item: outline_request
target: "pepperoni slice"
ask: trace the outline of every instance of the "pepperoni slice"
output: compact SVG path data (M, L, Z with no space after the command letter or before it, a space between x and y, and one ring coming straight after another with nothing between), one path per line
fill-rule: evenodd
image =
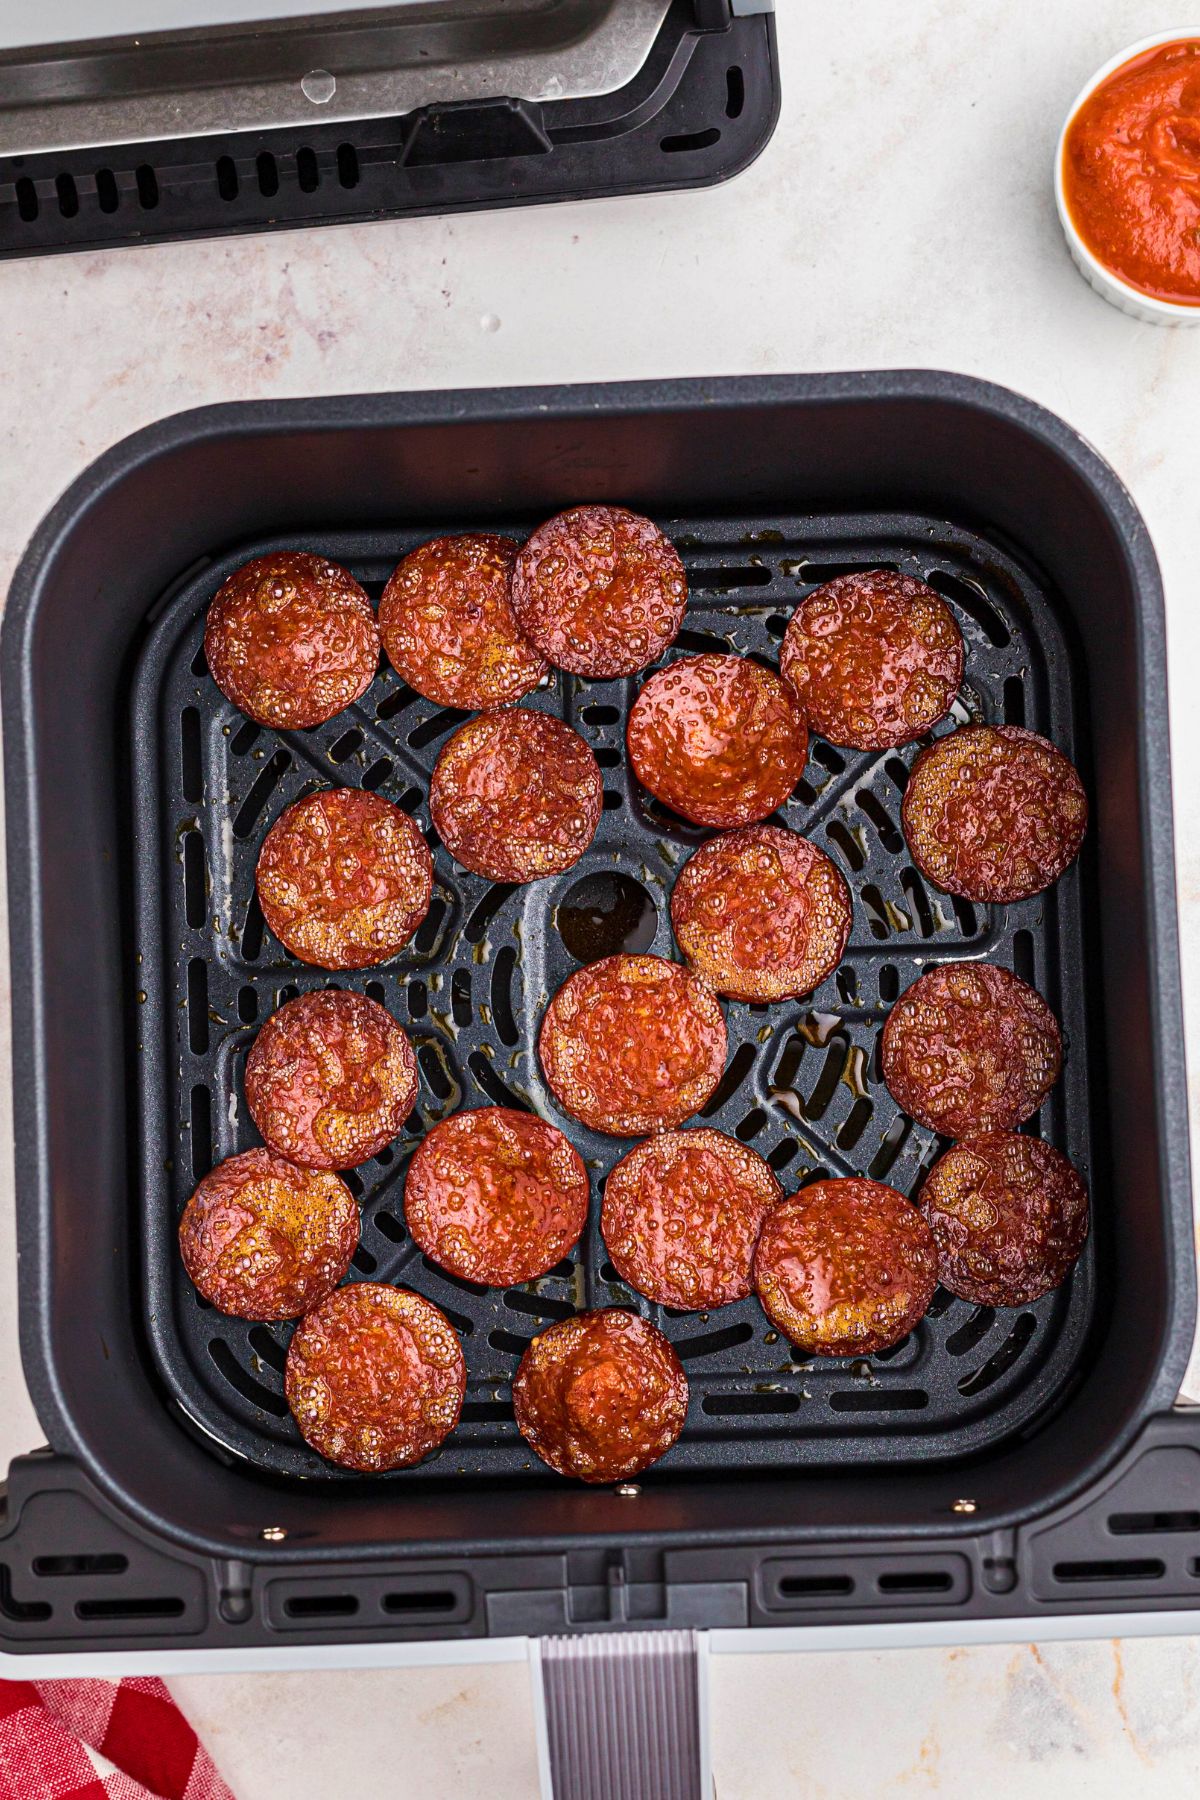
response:
M1013 1127L1033 1115L1057 1079L1062 1059L1061 1033L1053 1012L1038 992L1009 971L990 963L951 963L928 971L910 986L892 1008L882 1032L881 1055L884 1080L899 1105L919 1123L944 1136L956 1138Z
M687 598L687 585L682 563L673 545L650 520L620 507L585 505L558 514L535 531L517 557L512 580L512 604L522 631L555 666L582 675L611 678L636 673L657 659L679 633Z
M932 1168L918 1197L937 1244L940 1281L952 1293L977 1305L1008 1307L1029 1304L1061 1284L1080 1255L1089 1229L1089 1201L1085 1184L1068 1159L1044 1141L1022 1134L999 1131L972 1136L951 1148Z
M405 1032L383 1007L368 998L352 992L324 991L303 995L283 1005L261 1028L247 1058L245 1081L247 1103L254 1123L272 1151L308 1168L347 1169L367 1160L399 1134L416 1101L418 1084L415 1058Z
M713 838L693 855L676 880L671 899L671 917L676 937L694 972L719 994L750 1002L767 1002L810 994L836 969L844 953L852 922L852 902L847 883L829 857L809 841L789 830L764 823Z
M664 1133L637 1146L614 1167L605 1184L600 1226L612 1261L623 1279L649 1299L680 1310L705 1310L741 1299L750 1294L753 1256L764 1216L783 1191L767 1162L747 1146L715 1130L699 1128Z
M432 891L432 860L418 827L399 807L377 795L356 789L333 789L297 801L282 813L266 835L258 861L256 878L260 904L268 927L293 955L305 962L333 970L365 968L391 958L407 943L428 913Z
M364 694L378 670L380 635L368 595L345 569L323 557L303 552L282 551L252 559L224 582L209 608L205 633L205 657L214 680L228 699L257 724L280 729L308 728L327 722Z
M1044 737L1016 726L981 726L961 728L922 751L913 765L902 803L902 826L915 863L935 886L974 901L1004 903L1028 898L1053 884L1077 855L1086 829L1089 803L1077 772L1067 757Z
M675 1127L708 1102L724 1070L727 1046L725 1023L718 1002L700 981L677 965L654 955L611 955L574 973L558 991L544 1016L539 1037L539 1053L547 1081L563 1109L596 1131L621 1136L637 1136Z
M556 1472L592 1483L619 1481L640 1473L664 1455L678 1439L686 1417L689 1392L686 1374L672 1346L659 1330L633 1312L614 1307L565 1319L533 1338L523 1357L512 1387L517 1426L536 1454Z
M485 533L437 538L408 553L388 581L378 611L383 648L394 668L416 692L444 706L476 711L499 707L532 691L549 671L549 664L519 630L511 602L511 573L519 545L513 540Z
M434 1126L411 1159L403 1204L409 1229L418 1246L436 1263L461 1279L506 1287L536 1278L558 1263L579 1239L588 1212L589 1182L583 1159L558 1128L528 1113L498 1106L459 1113Z
M962 680L963 638L952 611L933 589L918 579L883 570L840 576L811 592L796 608L781 647L780 670L793 687L811 728L835 746L878 751L915 741L948 714Z
M256 1148L224 1160L202 1180L187 1203L179 1228L180 1249L186 1271L201 1294L223 1313L252 1320L279 1320L297 1317L321 1300L344 1277L360 1237L359 1209L347 1186L332 1172L299 1169L267 1149Z
M921 1213L893 1188L865 1178L819 1180L779 1204L766 1216L755 1257L754 1280L761 1304L774 1325L793 1342L811 1354L828 1357L867 1355L898 1342L910 1333L925 1314L937 1284L937 1257L933 1237Z
M561 720L525 708L483 715L464 724L448 740L439 757L431 780L430 803L432 822L449 851L462 866L495 882L525 882L564 872L580 858L593 838L603 805L602 778L594 754L581 737Z
M460 1342L446 1315L432 1302L414 1292L377 1283L361 1282L337 1290L306 1316L291 1338L285 1366L285 1395L304 1440L330 1462L362 1473L415 1465L443 1442L460 1418L467 1371Z
M682 659L655 673L643 686L630 713L627 728L627 750L637 778L648 791L680 815L702 826L735 827L765 818L789 797L803 771L808 753L805 720L791 691L778 675L746 657L706 654Z

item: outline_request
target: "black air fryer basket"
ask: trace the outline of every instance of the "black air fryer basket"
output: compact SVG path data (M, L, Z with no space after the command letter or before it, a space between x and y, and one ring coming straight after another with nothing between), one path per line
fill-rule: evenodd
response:
M54 509L20 568L2 625L24 1370L53 1449L14 1464L0 1566L0 1637L10 1647L273 1644L671 1624L704 1626L1188 1607L1200 1596L1199 1426L1172 1409L1191 1343L1194 1285L1175 921L1161 591L1145 526L1112 473L1061 422L1013 394L945 374L866 375L358 398L206 409L141 432L97 462ZM816 1364L789 1350L750 1300L706 1316L669 1314L623 1288L592 1221L579 1248L544 1279L504 1293L454 1281L420 1256L403 1226L403 1169L424 1128L465 1104L529 1105L557 1119L532 1047L545 1002L577 962L568 921L620 885L628 908L595 947L673 949L666 906L674 873L699 837L636 788L622 750L634 682L558 679L529 702L568 719L596 749L606 797L595 845L568 876L513 890L465 874L435 841L435 904L408 953L346 982L385 1002L413 1035L422 1091L404 1136L356 1174L365 1230L350 1276L405 1282L437 1300L462 1332L470 1371L462 1427L421 1467L365 1481L324 1464L299 1439L281 1395L288 1326L245 1325L203 1305L178 1266L174 1226L197 1177L250 1142L241 1066L258 1024L287 997L323 984L265 933L253 894L253 861L269 820L316 784L362 785L398 801L428 830L427 779L458 714L427 703L385 670L360 703L320 730L279 735L252 726L221 698L202 663L203 611L222 578L247 555L290 543L344 562L374 595L405 550L434 533L477 526L522 533L551 511L580 500L621 500L653 515L681 548L692 596L675 655L713 647L773 658L796 599L835 572L885 564L929 579L957 613L969 652L956 718L1017 722L1047 733L1077 760L1092 800L1092 824L1081 861L1051 892L1014 907L976 907L929 890L907 857L897 807L915 748L877 756L816 743L784 817L834 856L855 893L855 925L845 963L810 1001L728 1009L731 1060L704 1118L761 1150L789 1187L823 1173L869 1173L914 1194L938 1143L898 1112L878 1074L878 1038L889 1005L924 966L984 955L1034 980L1065 1023L1067 1070L1034 1124L1086 1173L1095 1225L1085 1257L1059 1293L1004 1313L939 1296L906 1342L874 1358ZM669 1334L688 1369L693 1399L681 1443L631 1490L587 1490L549 1475L515 1432L509 1383L530 1335L579 1306L636 1304ZM564 1121L599 1183L625 1146Z

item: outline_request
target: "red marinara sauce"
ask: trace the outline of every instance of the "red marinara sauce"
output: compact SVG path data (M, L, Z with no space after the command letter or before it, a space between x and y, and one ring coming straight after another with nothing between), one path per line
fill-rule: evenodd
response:
M1088 96L1069 123L1063 147L1063 191L1071 219L1089 251L1117 277L1148 296L1171 303L1200 306L1200 38L1161 44L1135 57L1114 72Z

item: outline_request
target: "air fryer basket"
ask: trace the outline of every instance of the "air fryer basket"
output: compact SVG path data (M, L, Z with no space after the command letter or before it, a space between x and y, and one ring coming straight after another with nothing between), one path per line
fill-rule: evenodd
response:
M595 1192L628 1145L564 1118L540 1077L535 1036L548 999L577 963L559 931L577 893L603 902L606 877L624 877L623 901L585 949L592 957L630 945L675 955L667 907L674 877L693 847L711 835L680 822L637 787L624 756L624 721L639 682L558 679L529 703L563 716L593 744L607 784L602 823L590 851L566 876L514 889L462 871L431 834L427 797L435 757L463 715L422 700L388 670L357 704L321 730L282 736L257 729L223 699L203 667L203 612L220 582L255 543L213 563L173 599L156 624L137 669L133 717L139 1016L146 1333L166 1389L208 1436L265 1470L347 1481L303 1444L285 1406L282 1373L290 1326L248 1325L202 1302L179 1263L175 1226L194 1184L214 1161L258 1142L243 1101L243 1059L259 1025L283 1000L331 981L287 955L262 927L253 870L265 829L285 804L325 783L361 783L407 807L435 843L436 900L409 953L348 983L386 1004L415 1036L422 1092L403 1139L350 1177L363 1196L365 1228L353 1273L417 1287L449 1312L464 1337L470 1377L464 1422L443 1449L393 1482L540 1472L514 1426L509 1391L517 1361L535 1329L584 1305L637 1304L671 1337L688 1370L693 1398L683 1438L650 1480L681 1470L897 1461L978 1452L1038 1418L1071 1380L1094 1315L1097 1261L1108 1251L1104 1204L1085 1259L1060 1291L1018 1311L973 1307L944 1293L912 1338L877 1357L829 1362L793 1353L752 1298L710 1314L673 1314L626 1289L606 1260L595 1204L582 1248L547 1277L505 1293L452 1279L423 1257L404 1229L402 1193L407 1156L430 1124L465 1105L531 1105L562 1125L587 1158ZM805 777L780 816L827 848L853 887L856 922L844 965L809 1001L765 1007L727 1003L731 1061L703 1118L757 1147L790 1187L821 1174L868 1173L914 1193L938 1140L901 1116L879 1077L879 1039L890 999L925 965L971 955L1014 963L1051 998L1071 1046L1066 1071L1038 1126L1091 1173L1083 869L1023 906L977 907L929 891L912 865L898 827L898 804L917 745L889 755L840 752L815 739ZM1031 724L1075 754L1078 674L1055 611L1033 574L981 536L927 517L663 518L686 561L691 599L674 655L733 650L774 659L795 599L840 569L888 565L931 580L954 609L970 648L959 716ZM394 536L325 534L313 547L351 567L375 597L402 554L429 531L463 527L444 518Z
M1096 1483L1175 1396L1192 1334L1192 1262L1172 869L1161 598L1145 527L1110 471L1061 423L1020 398L954 376L891 374L370 398L211 409L170 420L116 447L60 501L22 564L3 624L3 677L13 953L24 1365L49 1438L124 1516L168 1540L229 1558L262 1553L263 1526L284 1532L273 1559L568 1554L601 1544L738 1548L1003 1532ZM845 968L811 1003L761 1010L730 1005L731 1064L710 1117L777 1159L786 1183L818 1169L872 1168L911 1192L933 1143L898 1119L873 1063L887 1000L928 961L987 953L1033 976L1063 1017L1071 1043L1065 1077L1037 1123L1089 1173L1097 1223L1090 1253L1061 1294L1013 1315L948 1303L892 1357L812 1369L783 1354L751 1302L703 1319L657 1315L687 1358L694 1399L684 1439L632 1501L559 1482L531 1464L508 1416L507 1385L523 1342L544 1318L620 1295L594 1227L571 1267L512 1293L461 1291L421 1261L402 1232L402 1164L420 1126L362 1173L366 1230L356 1272L410 1281L446 1305L464 1329L471 1376L467 1422L433 1462L371 1483L339 1476L303 1449L281 1407L278 1365L286 1330L245 1328L200 1307L176 1268L171 1239L180 1204L205 1161L247 1142L238 1058L283 991L321 984L262 934L251 907L253 852L270 818L309 781L366 782L425 818L425 777L453 721L383 674L357 710L322 731L272 738L227 710L197 661L203 605L230 566L269 542L307 543L349 563L375 590L407 544L468 523L522 529L562 503L620 499L656 516L681 544L694 590L681 653L712 641L772 656L791 603L832 567L883 561L935 579L968 633L966 711L1044 729L1078 758L1094 807L1082 863L1047 897L1009 909L955 907L913 875L895 825L903 758L853 757L818 744L786 819L827 846L853 882L857 922ZM691 838L631 786L619 749L628 685L559 681L532 701L571 717L598 748L609 797L596 847L572 875L528 890L489 889L437 851L438 914L402 961L353 980L397 1010L421 1047L420 1119L500 1098L548 1106L529 1043L545 998L573 966L553 918L578 878L619 868L650 896L658 950L669 950L666 887ZM600 1178L621 1147L570 1127Z

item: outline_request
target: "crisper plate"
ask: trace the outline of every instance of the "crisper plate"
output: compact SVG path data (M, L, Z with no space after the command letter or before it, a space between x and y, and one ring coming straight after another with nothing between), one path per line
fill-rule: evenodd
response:
M595 749L606 787L596 842L568 875L517 888L493 885L456 867L429 826L427 784L441 745L463 715L419 698L386 666L361 703L317 731L277 735L246 722L208 678L202 656L203 612L222 579L245 558L289 543L344 562L375 598L401 555L429 535L472 528L471 520L434 519L392 536L341 532L250 542L189 578L159 614L136 671L133 720L145 1329L165 1389L208 1442L277 1475L353 1483L304 1446L284 1403L282 1373L291 1325L246 1324L213 1311L183 1275L175 1226L195 1182L217 1161L256 1142L243 1102L243 1058L259 1024L288 997L325 984L358 988L382 1002L411 1032L421 1072L420 1099L401 1139L347 1179L363 1203L363 1237L350 1276L404 1283L436 1300L463 1334L469 1377L462 1423L441 1450L417 1468L371 1479L398 1482L551 1478L523 1444L512 1417L509 1382L533 1332L585 1305L632 1304L667 1332L690 1375L691 1403L683 1437L658 1467L669 1473L882 1464L974 1454L1026 1428L1063 1394L1077 1368L1093 1311L1095 1238L1063 1289L1021 1310L995 1312L938 1294L928 1317L904 1343L869 1359L817 1361L789 1348L752 1299L704 1315L678 1315L632 1294L607 1262L598 1226L601 1183L629 1142L596 1135L561 1113L543 1082L533 1046L545 1003L576 965L557 931L557 911L581 880L621 872L644 894L637 947L675 956L667 905L675 871L707 833L675 819L638 789L626 766L622 731L638 680L586 681L561 673L526 703L565 717ZM731 1045L726 1075L701 1119L754 1145L792 1188L822 1175L870 1174L913 1196L939 1142L899 1112L879 1077L879 1035L889 1004L925 966L966 956L997 960L1035 983L1061 1018L1069 1050L1062 1079L1030 1126L1090 1171L1082 905L1077 867L1048 893L1013 907L977 906L933 893L912 866L898 826L900 797L917 745L884 754L843 752L814 739L804 777L777 819L810 836L836 861L854 892L854 926L843 966L811 999L768 1007L725 1003ZM1033 574L983 537L933 517L815 516L791 518L660 518L687 564L692 602L673 655L729 649L774 660L792 608L816 584L851 568L889 566L929 580L951 605L967 639L966 678L955 717L1027 724L1075 755L1078 696L1059 618ZM589 1228L575 1254L542 1279L502 1293L452 1279L423 1258L403 1226L406 1159L428 1126L459 1108L494 1103L531 1107L562 1126L586 1158L594 1186ZM323 784L363 785L396 801L417 819L435 851L434 906L407 953L383 967L334 979L291 960L265 931L254 893L254 863L267 826L290 801Z

